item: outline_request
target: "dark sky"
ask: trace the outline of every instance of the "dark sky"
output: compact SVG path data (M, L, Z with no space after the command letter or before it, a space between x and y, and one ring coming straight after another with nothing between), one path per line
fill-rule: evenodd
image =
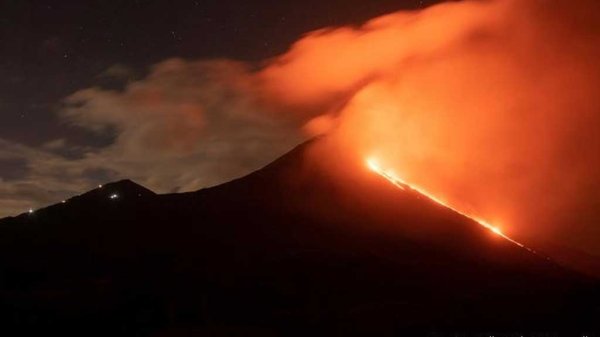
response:
M229 58L248 61L257 61L283 53L301 34L323 27L359 23L376 16L397 10L422 7L428 1L408 0L400 1L396 0L262 1L145 1L141 0L119 1L40 1L4 0L0 13L0 54L0 137L30 145L38 145L56 136L71 137L83 142L92 135L82 135L80 130L70 129L57 123L55 111L61 99L78 89L105 83L97 76L110 67L119 64L132 68L139 77L152 64L171 57L196 58Z
M184 58L190 68L199 60L221 59L241 61L254 66L284 52L305 33L325 27L360 24L374 17L399 10L422 8L435 1L404 0L256 1L241 0L197 1L143 1L58 0L46 1L3 0L0 4L0 181L0 217L53 203L110 180L131 178L160 192L189 190L223 181L260 167L284 152L299 139L292 133L259 139L264 130L245 126L243 121L228 125L229 117L214 117L218 132L207 138L211 143L190 155L170 156L164 152L152 152L156 146L130 145L149 134L167 138L160 125L167 123L165 129L182 127L178 122L160 117L144 126L150 131L137 132L133 121L124 126L119 116L128 115L135 116L136 111L120 110L129 97L125 94L112 106L103 108L111 126L96 128L85 120L86 127L76 125L62 115L67 97L87 88L102 87L101 95L125 88L129 83L146 79L156 64L175 58ZM169 146L182 147L179 142L166 139ZM187 82L196 83L191 70ZM172 113L167 107L162 116ZM199 78L207 72L198 70ZM236 139L227 141L234 134Z

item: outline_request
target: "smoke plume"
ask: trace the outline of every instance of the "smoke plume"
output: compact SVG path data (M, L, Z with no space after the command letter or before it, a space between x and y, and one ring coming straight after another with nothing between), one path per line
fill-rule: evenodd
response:
M317 133L329 132L351 150L374 157L408 181L422 187L453 205L496 224L506 233L557 239L600 255L600 204L600 101L598 97L600 85L600 4L592 1L498 0L443 3L421 11L400 12L373 19L361 26L318 30L306 35L281 56L273 60L258 75L269 97L275 97L276 102L305 112L307 131Z

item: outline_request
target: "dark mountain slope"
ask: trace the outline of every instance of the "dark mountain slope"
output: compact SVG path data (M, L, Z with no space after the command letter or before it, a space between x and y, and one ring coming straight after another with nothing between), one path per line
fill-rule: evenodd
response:
M322 140L302 145L270 165L246 177L218 186L186 194L156 195L130 182L108 185L65 203L0 222L1 252L0 307L3 327L27 333L54 331L103 335L221 336L396 335L454 331L522 331L591 331L597 328L595 318L599 316L597 282L561 268L547 260L507 241L471 221L412 192L401 191L365 168L362 158L352 158Z

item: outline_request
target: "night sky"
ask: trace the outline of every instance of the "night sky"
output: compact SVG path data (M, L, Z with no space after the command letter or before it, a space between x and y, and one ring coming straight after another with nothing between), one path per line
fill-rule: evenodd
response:
M370 18L396 10L421 7L425 1L402 1L380 0L374 1L333 1L57 1L4 1L1 12L2 58L0 62L1 114L0 133L4 139L37 146L55 137L63 137L89 143L91 138L57 122L55 113L62 99L81 88L98 85L110 86L116 84L102 79L101 73L116 65L127 67L131 78L143 75L150 65L172 57L196 59L226 58L248 61L259 61L283 53L301 34L323 27L360 23Z
M302 34L324 27L359 24L373 17L398 10L420 8L433 2L412 0L254 1L64 1L37 1L5 0L0 6L0 179L0 216L10 215L58 201L107 181L122 178L133 178L161 192L189 190L220 182L250 171L277 157L303 137L290 134L288 139L272 149L256 146L240 155L215 155L220 161L219 174L211 178L214 167L198 168L196 164L210 160L209 156L189 158L153 157L152 151L139 150L141 160L132 159L126 164L102 164L126 153L117 151L90 159L95 154L111 147L125 131L117 127L85 127L64 117L65 98L83 89L95 87L109 92L123 89L128 83L145 78L151 72L152 66L170 59L181 58L187 61L221 59L241 61L256 65L287 50ZM159 166L170 160L177 162L168 174L157 174L164 169ZM250 132L243 142L253 138ZM182 176L178 171L190 171ZM226 140L227 131L220 136ZM194 176L204 177L198 181Z

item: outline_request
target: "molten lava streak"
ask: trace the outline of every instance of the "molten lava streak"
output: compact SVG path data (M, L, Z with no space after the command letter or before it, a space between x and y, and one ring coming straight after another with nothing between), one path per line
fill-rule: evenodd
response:
M410 184L397 176L391 171L382 169L373 158L368 158L366 161L367 166L373 171L380 175L399 188L403 190L412 190L426 197L432 201L440 205L466 217L476 222L492 232L521 247L533 252L533 251L522 244L510 238L504 234L502 232L499 228L494 226L483 220L465 213L451 206L432 195L425 190L415 185Z

